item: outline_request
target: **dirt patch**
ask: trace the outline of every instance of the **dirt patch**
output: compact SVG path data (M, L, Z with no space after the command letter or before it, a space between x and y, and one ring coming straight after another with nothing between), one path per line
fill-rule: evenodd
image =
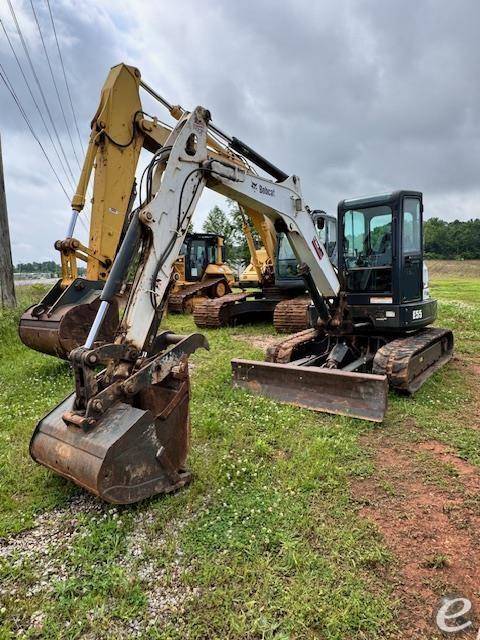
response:
M246 343L257 348L259 348L266 352L268 348L277 344L285 339L285 336L256 335L251 336L245 335L235 335L234 337L235 339Z
M459 476L463 486L471 493L480 492L480 476L478 468L470 464L456 455L453 449L447 445L437 441L429 441L418 444L418 449L431 455L437 460L443 464L447 464L451 466Z
M458 277L463 278L476 278L480 277L480 260L427 260L427 264L429 271L429 275L432 280L446 278Z
M359 482L352 487L354 498L361 503L360 514L376 524L395 558L392 578L394 593L399 601L397 620L399 632L395 637L399 640L437 637L433 617L441 597L451 593L458 593L470 599L476 611L480 611L480 567L478 559L480 553L478 496L480 477L478 470L456 456L449 447L434 441L411 445L381 436L377 442L368 441L369 446L374 445L376 450L376 476ZM429 458L438 465L439 473L444 472L444 485L438 486L438 478L429 477Z

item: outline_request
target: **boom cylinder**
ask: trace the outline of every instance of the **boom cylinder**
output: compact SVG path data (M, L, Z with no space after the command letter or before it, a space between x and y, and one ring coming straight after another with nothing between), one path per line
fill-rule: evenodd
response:
M137 249L141 231L141 225L137 211L132 218L122 243L100 297L101 303L85 343L85 348L92 348L93 345L115 295L124 281L133 258Z

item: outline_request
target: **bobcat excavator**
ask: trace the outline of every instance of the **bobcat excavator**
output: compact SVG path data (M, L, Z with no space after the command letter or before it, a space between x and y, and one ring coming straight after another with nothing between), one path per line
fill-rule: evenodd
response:
M453 337L448 330L427 328L436 318L436 302L417 298L422 289L421 248L422 194L404 191L382 196L379 200L344 201L339 222L344 256L339 257L341 283L305 206L298 176L285 174L237 138L231 137L214 125L209 111L201 107L184 114L149 164L146 197L132 215L100 298L101 302L84 344L70 353L76 390L38 423L29 448L34 459L110 502L131 503L151 495L173 491L190 481L186 465L189 439L189 381L188 358L196 349L209 347L203 335L178 336L167 330L158 331L172 282L171 274L199 198L205 186L265 215L289 240L312 299L316 316L314 328L294 337L293 349L286 345L273 362L233 361L235 384L308 407L380 421L384 414L389 380L394 387L413 392L452 355ZM102 326L133 262L138 265L122 319L112 342L98 341ZM224 151L212 152L208 134L224 140ZM249 168L251 163L275 179L264 178ZM278 364L282 356L296 362ZM140 261L135 260L140 246Z
M139 92L141 87L156 98L156 93L142 81L139 70L134 67L121 64L112 68L102 89L99 105L91 123L91 135L76 192L72 200L72 215L66 239L54 243L61 256L62 277L39 303L26 310L20 319L19 334L24 345L41 352L67 359L71 350L84 343L90 326L100 305L100 294L110 270L136 197L135 175L142 148L154 154L164 144L172 129L143 111ZM178 307L179 289L187 307L193 291L184 291L191 284L197 295L214 297L230 290L231 273L226 264L219 264L218 253L207 267L203 284L193 277L191 282L180 281L180 273L173 291L176 296L170 308ZM88 247L73 237L77 220L86 203L86 195L93 172L94 176ZM112 340L119 321L118 295L110 306L99 337L107 341ZM170 116L178 120L184 111L178 106L168 105ZM86 278L79 277L77 260L86 262ZM209 146L213 154L219 145L209 136ZM210 241L204 247L209 251Z

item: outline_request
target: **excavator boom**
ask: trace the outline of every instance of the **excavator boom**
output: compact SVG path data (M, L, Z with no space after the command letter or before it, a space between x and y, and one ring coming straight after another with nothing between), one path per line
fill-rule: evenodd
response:
M189 387L188 356L200 347L208 348L208 344L202 335L177 336L169 332L157 333L171 284L171 274L205 181L203 166L207 159L206 141L208 112L198 107L192 114L183 117L166 141L165 150L158 151L149 168L156 167L153 182L157 187L156 193L148 196L144 207L134 212L100 298L101 303L84 345L69 354L75 373L76 391L38 423L32 438L29 451L34 460L68 478L109 502L122 503L134 502L156 493L170 492L184 486L191 478L185 467L189 443ZM124 283L139 246L143 246L141 258L123 317L113 343L99 343L97 339L119 288ZM98 366L105 369L97 374Z

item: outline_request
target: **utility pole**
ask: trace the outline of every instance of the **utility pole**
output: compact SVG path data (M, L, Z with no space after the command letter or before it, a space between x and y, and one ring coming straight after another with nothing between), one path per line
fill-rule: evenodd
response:
M13 268L8 220L2 156L1 141L0 142L0 304L2 308L7 307L11 308L16 307L16 302L13 273Z

